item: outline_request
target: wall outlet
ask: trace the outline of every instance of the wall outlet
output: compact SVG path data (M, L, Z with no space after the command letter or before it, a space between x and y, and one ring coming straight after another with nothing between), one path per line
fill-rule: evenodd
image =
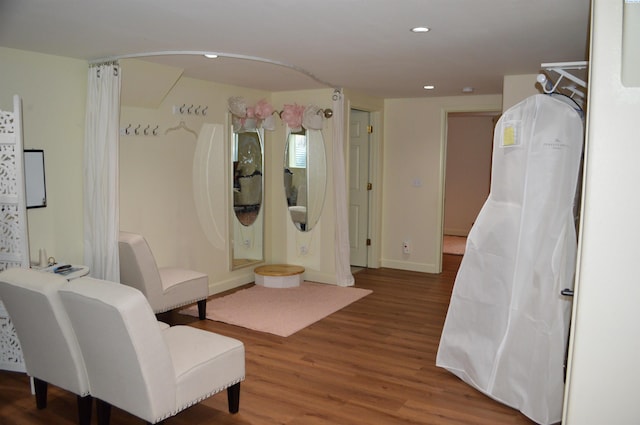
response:
M299 248L300 254L302 255L306 255L308 253L308 249L306 245L301 245Z
M244 246L246 247L250 247L251 242L250 239L245 239L243 242Z
M405 254L410 254L411 252L411 244L409 240L404 240L403 243L402 247L404 255Z

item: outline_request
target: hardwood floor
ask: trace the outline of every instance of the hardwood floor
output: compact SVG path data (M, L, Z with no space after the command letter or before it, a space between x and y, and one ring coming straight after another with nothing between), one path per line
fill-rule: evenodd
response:
M186 324L243 340L246 350L246 379L241 385L240 412L235 415L228 414L226 392L215 395L167 420L166 425L218 424L223 425L259 425L282 424L292 425L425 424L431 425L468 424L529 424L533 423L517 411L496 402L470 387L448 372L435 366L436 353L454 279L461 256L445 255L443 274L436 275L387 269L365 269L356 274L356 286L374 290L371 295L287 338L283 338L207 320L201 321L173 312L162 318L174 324ZM53 386L49 388L48 409L37 410L25 374L1 371L0 376L0 424L12 425L35 424L59 425L76 424L76 397ZM143 424L142 420L113 408L111 424Z

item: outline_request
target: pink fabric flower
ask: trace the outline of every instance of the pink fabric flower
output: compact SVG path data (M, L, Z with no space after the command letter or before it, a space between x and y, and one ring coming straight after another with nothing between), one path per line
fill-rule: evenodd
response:
M246 117L248 118L252 118L256 117L255 112L255 111L254 107L247 107L246 110Z
M282 113L281 118L289 127L293 131L300 131L302 128L302 120L305 107L294 103L293 105L289 104L284 105Z
M274 108L264 99L260 99L255 106L255 117L260 119L262 120L266 119L271 116L274 111Z

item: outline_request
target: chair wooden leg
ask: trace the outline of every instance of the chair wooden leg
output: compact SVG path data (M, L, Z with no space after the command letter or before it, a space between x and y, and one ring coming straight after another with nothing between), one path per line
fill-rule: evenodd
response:
M91 421L92 405L93 398L89 395L83 397L78 395L77 397L78 411L78 419L80 425L90 425Z
M34 384L36 401L36 405L38 409L42 409L46 408L47 404L47 395L48 383L39 379L35 378L33 379Z
M98 425L109 425L110 419L111 406L110 404L96 398L96 408L98 421Z
M240 382L234 385L227 388L228 404L229 412L233 414L238 413L239 409L240 393Z
M198 307L199 319L201 320L205 320L206 318L206 299L205 299L197 302Z

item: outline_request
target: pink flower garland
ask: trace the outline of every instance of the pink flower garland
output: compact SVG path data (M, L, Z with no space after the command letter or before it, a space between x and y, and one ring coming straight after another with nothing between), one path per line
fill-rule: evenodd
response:
M230 111L234 117L234 127L250 129L261 127L267 130L272 130L276 128L273 121L273 114L275 110L272 105L268 103L266 99L262 99L254 106L247 106L244 98L240 96L229 98L228 102ZM279 115L283 122L294 132L300 131L304 127L311 129L321 129L323 118L318 107L313 105L306 107L296 103L292 104L285 104L282 111Z
M243 128L247 124L251 128L255 128L256 123L258 127L264 123L266 129L273 130L272 116L274 109L265 99L261 99L255 106L247 106L244 98L239 96L228 98L229 110L234 117L234 127Z
M300 131L302 127L303 113L304 115L305 107L294 103L293 105L289 104L285 104L281 115L281 119L288 125L291 130L296 131Z
M261 100L257 102L256 106L254 107L254 111L255 117L262 120L266 119L272 115L274 110L273 106L268 103L265 99L261 99Z

